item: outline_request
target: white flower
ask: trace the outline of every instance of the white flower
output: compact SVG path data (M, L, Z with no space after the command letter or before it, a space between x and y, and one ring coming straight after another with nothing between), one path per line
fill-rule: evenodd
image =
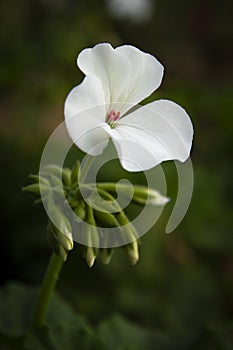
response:
M97 44L94 48L85 49L79 54L77 62L79 67L86 76L81 84L72 89L65 102L65 120L68 132L73 141L80 149L89 154L96 155L101 154L111 137L116 148L122 167L129 171L140 171L149 169L166 160L175 160L185 161L189 156L192 142L193 132L192 124L188 115L184 109L175 103L167 100L158 100L141 107L137 104L147 97L160 86L163 74L163 66L155 57L132 46L125 45L114 49L109 43Z

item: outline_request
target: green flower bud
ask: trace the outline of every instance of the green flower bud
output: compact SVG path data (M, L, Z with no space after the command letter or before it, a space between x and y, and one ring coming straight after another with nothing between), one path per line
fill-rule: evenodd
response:
M76 161L72 169L71 176L72 189L73 188L74 188L78 186L78 178L79 174L80 162L78 161Z
M103 225L109 227L118 227L119 225L119 224L115 216L111 213L95 210L94 211L94 215L98 222Z
M72 198L68 198L68 202L69 206L73 209L79 205L79 201L77 199L70 197Z
M48 230L50 230L54 237L61 246L68 251L73 249L73 241L72 241L66 236L61 232L60 232L54 224L50 222L48 226Z
M97 228L92 226L84 226L82 234L83 234L83 239L85 239L86 245L84 248L84 254L83 254L89 267L92 267L94 263L98 253L98 249L94 246L97 245L98 245L99 239Z
M96 258L96 254L95 249L92 248L94 247L88 247L90 246L86 247L85 258L87 263L90 268L93 266Z
M132 241L131 242L125 245L124 248L126 251L129 258L131 265L135 265L139 259L139 255L138 246L139 243L138 236L137 232L135 228L129 221L127 217L124 213L125 212L120 212L118 216L118 220L121 225L122 235L126 242Z
M55 223L56 222L57 229L61 234L65 236L68 241L69 239L69 245L67 244L67 248L68 246L70 251L73 247L72 231L70 222L69 221L62 211L54 202L52 195L49 195L47 199L48 207L48 213ZM59 242L60 240L62 238L59 238Z
M134 265L138 262L139 258L138 244L137 240L134 241L126 245L125 248L129 258L131 264Z
M48 227L47 233L47 237L50 245L52 249L55 254L62 257L64 262L67 258L67 252L65 248L60 244L58 242L51 231L52 230Z
M102 249L101 250L101 257L103 264L108 265L110 263L113 253L113 249L111 248L104 248Z
M63 189L62 177L60 177L60 178L52 174L49 174L48 177L49 183L50 181L51 186L61 188L59 189Z
M62 185L69 189L71 185L71 170L68 168L63 168L56 165L51 165L44 167L40 174L47 178L52 186L55 186L62 187Z
M85 243L86 241L86 246L84 250L84 256L89 267L92 267L94 263L98 253L98 249L95 247L98 246L99 240L99 235L98 230L97 230L95 221L92 208L90 206L86 205L87 209L86 214L86 218L89 225L84 225L82 234L84 235Z
M170 200L169 198L162 195L161 194L159 191L143 186L135 186L134 189L133 197L133 201L139 204L148 204L157 206L161 205L165 205Z
M52 164L50 165L48 165L44 167L42 172L39 174L41 174L44 175L42 174L49 176L47 175L55 176L59 178L63 177L62 176L62 169L63 171L62 167Z
M107 201L111 202L115 201L115 199L110 193L103 189L98 185L97 186L98 193L102 196L101 197Z
M100 183L99 182L98 187L108 193L108 191L110 192L114 192L121 191L125 197L133 198L131 199L138 204L147 204L145 203L152 205L165 205L170 199L160 194L160 192L150 188L145 187L147 186L134 186L133 189L133 194L132 191L132 187L127 184L118 184L109 182L105 183Z
M42 202L42 198L39 198L37 199L32 203L37 204L43 203ZM46 196L45 197L46 199Z
M117 219L120 225L120 226L124 226L129 224L130 222L127 217L125 213L122 211L118 213L117 212L116 217Z
M121 207L120 206L114 197L108 192L104 190L97 186L97 188L99 195L106 201L102 202L104 201L98 202L97 200L97 206L99 206L99 208L108 212L108 211L117 213L122 211Z
M44 177L37 175L32 174L28 176L30 177L28 178L31 178L34 182L35 183L41 183L39 184L44 185L50 187L50 182Z
M62 181L64 186L69 189L71 186L71 170L68 168L63 168L62 171Z
M80 220L85 220L86 214L86 206L84 201L79 201L75 209L74 210L74 211L77 216L76 218L75 218L77 222L82 221Z
M30 178L34 180L35 183L39 183L41 185L45 185L49 187L54 191L57 193L64 195L64 193L62 181L62 168L59 167L54 165L50 165L52 166L46 166L40 174L41 175L30 175Z
M51 192L51 188L45 185L39 184L40 183L36 183L34 184L28 185L22 188L23 191L30 193L37 196L45 195Z

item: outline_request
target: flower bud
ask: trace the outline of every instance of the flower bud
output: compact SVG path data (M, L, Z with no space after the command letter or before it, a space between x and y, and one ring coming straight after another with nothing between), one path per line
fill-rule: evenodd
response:
M102 249L101 250L101 257L103 264L108 265L110 263L113 253L113 249L111 248L104 248Z
M60 234L65 236L65 238L70 242L65 245L70 248L67 250L70 250L74 247L73 246L72 232L71 225L68 219L63 213L62 211L54 202L52 195L49 195L47 199L48 207L48 213L49 215L56 224L56 230L60 232ZM62 239L59 234L57 237L59 237L59 242L62 242Z
M157 206L161 205L165 205L170 200L169 198L162 195L161 194L160 192L151 188L148 188L144 186L135 186L134 189L133 197L133 201L139 204L147 204Z
M85 202L83 201L79 201L75 209L74 210L75 213L77 217L75 218L77 222L82 221L80 220L85 220L86 214L86 209Z
M118 212L122 211L122 210L120 206L114 197L108 192L100 187L97 186L97 190L100 195L105 201L102 200L97 202L97 206L101 209L106 211L118 213ZM95 205L96 207L96 202Z
M68 251L73 249L73 241L71 241L68 237L58 230L56 226L52 223L50 222L48 226L48 230L52 231L51 232L51 233L60 245L66 249Z
M30 178L35 182L33 183L38 183L42 185L48 186L49 188L50 184L50 183L47 178L46 178L42 176L32 174L28 176L30 177L28 178Z
M34 184L28 185L22 188L23 191L28 192L32 194L40 197L41 196L48 194L51 190L51 188L45 185L39 184L40 183L36 183Z
M73 198L72 199L68 199L67 201L69 206L73 209L74 208L78 205L78 200L77 200Z
M76 188L74 187L78 186L78 178L79 174L80 162L78 161L76 161L72 169L71 174L71 178L72 188Z
M119 213L118 218L119 223L123 226L121 227L122 233L122 235L125 242L129 242L131 243L127 243L124 247L126 251L129 258L131 265L135 265L139 259L138 243L139 243L138 239L138 235L136 230L134 226L130 223L127 217L124 213L123 211Z
M134 241L126 245L125 248L127 252L130 262L133 265L135 265L139 259L138 243L137 240Z
M56 187L57 187L63 190L63 188L62 177L58 177L52 174L49 174L48 178L51 185L51 186Z
M71 170L68 168L63 168L62 171L62 181L64 186L68 189L71 187Z
M54 164L49 165L45 166L41 172L40 171L40 176L41 174L44 175L42 174L49 176L47 175L55 176L59 178L63 177L62 176L62 169L63 171L62 167L59 166Z
M92 267L94 263L97 256L98 250L95 246L98 245L99 237L98 232L96 227L84 225L82 235L83 235L83 239L86 245L84 248L84 254L83 254L89 267Z
M47 233L47 237L50 245L55 254L62 257L64 262L67 258L67 252L65 248L60 244L58 242L51 231L52 230L48 227Z
M111 213L106 212L102 211L94 210L94 215L98 222L103 225L107 227L118 227L119 225L119 224L115 216Z
M85 241L86 246L84 249L84 256L89 267L92 267L94 263L97 256L98 251L99 250L95 247L98 246L99 240L99 234L96 225L94 217L92 208L90 206L86 205L87 209L86 214L87 223L90 225L84 225L83 228L83 232L82 232L84 243Z
M93 266L96 258L96 254L94 249L92 248L94 247L88 247L90 246L86 247L85 258L87 263L90 268Z

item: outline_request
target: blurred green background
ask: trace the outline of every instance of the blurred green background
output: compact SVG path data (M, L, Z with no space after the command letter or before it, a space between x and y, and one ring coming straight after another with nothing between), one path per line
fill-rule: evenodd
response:
M133 1L59 0L9 0L0 2L0 21L1 61L0 68L1 90L1 123L0 134L1 156L1 234L0 277L2 285L13 279L32 285L39 285L50 256L50 249L46 240L46 217L41 207L32 205L32 199L21 192L21 187L28 183L28 174L37 172L42 151L47 139L51 133L63 120L63 105L65 97L72 87L82 81L82 75L75 63L78 52L99 42L110 42L114 47L128 42L154 55L165 65L165 76L161 87L153 94L153 98L165 98L173 100L182 105L189 113L194 124L195 134L192 155L195 179L193 198L188 212L180 226L171 235L164 234L166 223L173 206L177 187L176 171L171 164L165 164L168 182L168 194L173 199L154 228L142 238L139 264L131 268L123 251L117 248L110 265L106 267L98 260L92 269L88 268L78 249L74 249L63 269L58 286L59 293L80 313L85 315L94 326L112 313L120 313L129 320L148 328L166 332L172 343L163 349L233 349L233 259L232 200L233 196L232 151L233 125L232 117L233 33L231 17L233 10L232 1L196 0L174 2L170 0ZM114 173L114 178L121 177L120 166L118 174ZM113 174L109 171L108 179L112 180ZM137 175L132 179L137 182Z

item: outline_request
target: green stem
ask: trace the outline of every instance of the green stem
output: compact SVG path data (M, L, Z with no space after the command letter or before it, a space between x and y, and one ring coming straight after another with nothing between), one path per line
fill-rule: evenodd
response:
M99 184L98 182L98 187L100 187L104 190L107 190L111 192L115 192L117 188L123 191L129 189L129 185L127 184L122 184L117 183L117 184L114 182L100 182Z
M50 260L46 273L44 277L42 285L40 290L38 299L34 314L33 321L33 326L36 327L40 327L45 325L46 321L45 321L50 301L54 291L59 275L60 272L64 261L63 258L53 253Z
M102 188L100 189L112 192L120 191L123 192L124 195L129 196L130 196L137 192L138 189L143 188L144 190L144 186L133 186L133 192L131 187L127 184L111 182L101 182L97 184L97 187Z

